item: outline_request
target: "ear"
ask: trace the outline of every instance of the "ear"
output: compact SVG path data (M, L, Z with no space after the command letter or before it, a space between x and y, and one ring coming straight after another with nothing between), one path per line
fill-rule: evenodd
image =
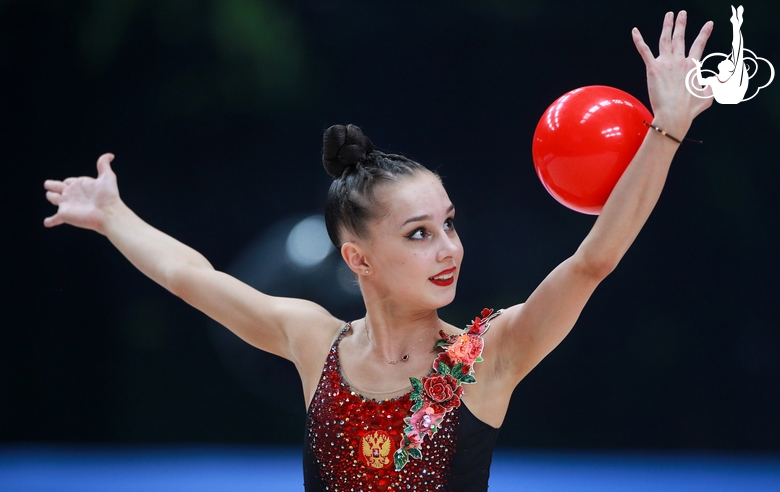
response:
M355 275L360 276L368 274L371 270L371 268L360 245L354 242L349 241L342 244L341 249L341 255L345 262Z

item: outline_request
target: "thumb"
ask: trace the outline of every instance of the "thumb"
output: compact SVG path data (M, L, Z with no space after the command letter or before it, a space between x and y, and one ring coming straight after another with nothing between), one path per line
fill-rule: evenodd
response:
M59 216L59 213L55 214L55 215L48 217L44 219L44 226L48 228L53 227L54 227L63 223L63 219Z
M107 173L109 174L113 174L110 163L114 160L114 155L110 153L107 153L100 156L97 162L97 166L98 176L99 177Z

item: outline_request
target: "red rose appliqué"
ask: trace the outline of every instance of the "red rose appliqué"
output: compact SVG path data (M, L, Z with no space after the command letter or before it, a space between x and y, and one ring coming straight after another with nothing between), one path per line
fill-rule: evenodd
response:
M459 407L460 403L460 398L463 392L463 388L459 385L457 380L451 376L434 373L430 377L424 378L423 383L426 399L430 402L431 406L436 414L443 414L451 409Z

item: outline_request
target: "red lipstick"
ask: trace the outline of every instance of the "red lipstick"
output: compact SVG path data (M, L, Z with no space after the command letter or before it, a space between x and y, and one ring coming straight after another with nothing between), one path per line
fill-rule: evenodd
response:
M433 276L428 279L436 285L441 286L448 286L454 284L454 275L450 275L456 270L456 267L451 267L451 268L444 270ZM446 277L448 278L441 278Z

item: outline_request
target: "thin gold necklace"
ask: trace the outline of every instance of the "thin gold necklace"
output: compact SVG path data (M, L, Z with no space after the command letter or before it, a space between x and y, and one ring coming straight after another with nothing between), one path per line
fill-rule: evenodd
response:
M370 326L368 316L365 317L366 331L366 335L368 340L376 351L385 359L388 364L396 364L399 362L405 362L409 360L409 354L413 351L417 344L421 343L425 337L424 335L405 355L403 355L400 359L394 360L387 358L379 349L372 340L370 336Z

